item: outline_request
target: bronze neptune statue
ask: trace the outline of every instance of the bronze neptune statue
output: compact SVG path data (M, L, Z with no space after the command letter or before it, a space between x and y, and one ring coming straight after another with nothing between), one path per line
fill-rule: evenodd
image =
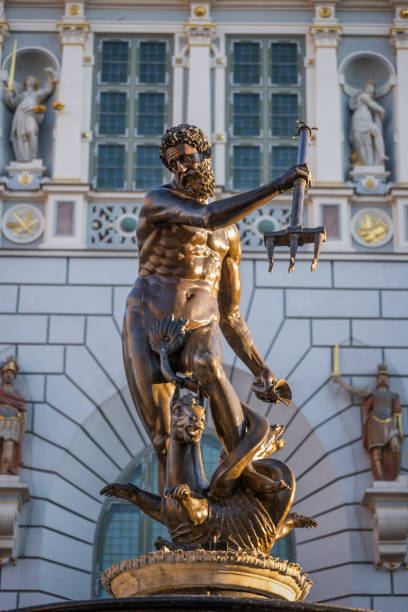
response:
M162 139L160 155L162 162L173 174L172 182L149 191L141 211L137 232L139 251L139 276L128 298L123 329L123 351L126 374L133 401L158 457L158 495L149 493L134 486L115 483L103 488L102 494L127 499L168 527L171 542L160 540L157 548L168 550L246 550L268 555L275 541L295 527L315 527L313 519L289 512L295 493L295 479L291 468L269 456L284 446L282 426L269 424L266 418L241 402L223 369L220 331L254 376L253 389L258 398L269 403L280 401L290 405L292 396L288 383L271 373L258 351L239 309L240 293L239 265L241 254L239 234L234 223L278 194L292 188L300 179L309 187L311 178L307 163L298 164L270 183L248 192L208 203L214 192L214 178L210 163L211 147L204 133L195 126L183 124L167 130ZM219 464L208 483L202 467L200 440L206 421L203 399L207 399L217 434L223 445Z

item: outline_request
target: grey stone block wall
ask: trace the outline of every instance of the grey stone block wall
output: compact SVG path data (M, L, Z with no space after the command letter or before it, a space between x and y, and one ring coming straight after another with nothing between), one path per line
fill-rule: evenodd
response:
M275 273L268 275L266 261L247 256L241 265L242 287L241 310L267 363L278 376L289 379L296 401L292 407L262 405L250 392L251 376L224 341L224 359L229 376L243 401L248 401L268 416L271 422L285 424L287 445L279 455L294 469L297 479L296 511L316 517L319 529L297 531L297 559L314 581L310 600L398 612L407 609L408 589L405 570L374 572L370 516L360 503L365 489L371 484L370 462L362 447L362 407L331 382L332 346L339 341L341 366L345 379L355 385L375 385L376 364L385 360L391 372L391 387L402 396L404 432L408 434L408 278L405 261L352 261L323 259L314 275L309 272L309 263L299 260L294 274L287 275L285 262L278 262ZM0 257L0 356L15 352L21 367L17 388L27 399L29 412L28 429L24 442L24 463L21 478L30 488L32 499L21 515L21 557L17 565L1 568L0 609L90 597L95 530L102 507L99 489L116 478L149 443L129 398L122 365L120 333L126 296L137 273L137 258L35 256ZM403 443L403 472L408 472L408 442Z

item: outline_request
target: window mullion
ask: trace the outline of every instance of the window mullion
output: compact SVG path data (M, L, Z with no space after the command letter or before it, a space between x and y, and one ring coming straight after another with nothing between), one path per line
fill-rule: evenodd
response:
M130 82L129 95L128 118L128 122L129 144L127 160L127 169L128 191L132 190L134 167L135 120L136 108L136 80L138 76L137 72L138 68L138 59L137 55L138 51L137 45L137 41L133 39L132 43L130 57Z

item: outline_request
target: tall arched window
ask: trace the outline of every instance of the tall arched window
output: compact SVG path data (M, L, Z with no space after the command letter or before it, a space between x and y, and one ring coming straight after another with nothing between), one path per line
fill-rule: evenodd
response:
M125 501L106 499L99 519L96 535L92 596L96 598L110 598L98 581L100 574L113 563L132 558L155 550L154 542L157 537L161 536L169 539L167 529L161 524L147 516L135 506ZM155 454L150 446L118 479L118 482L130 482L148 491L157 492L157 466ZM218 462L221 446L217 438L209 434L204 434L201 441L201 447L204 467L208 478L214 471ZM295 562L295 542L292 533L275 544L272 555Z

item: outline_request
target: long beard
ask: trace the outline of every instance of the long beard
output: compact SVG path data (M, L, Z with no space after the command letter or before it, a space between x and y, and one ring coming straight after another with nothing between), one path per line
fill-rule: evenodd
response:
M214 174L209 160L205 160L199 163L194 169L188 170L183 174L180 180L182 192L189 197L200 201L205 202L214 195L215 183Z

